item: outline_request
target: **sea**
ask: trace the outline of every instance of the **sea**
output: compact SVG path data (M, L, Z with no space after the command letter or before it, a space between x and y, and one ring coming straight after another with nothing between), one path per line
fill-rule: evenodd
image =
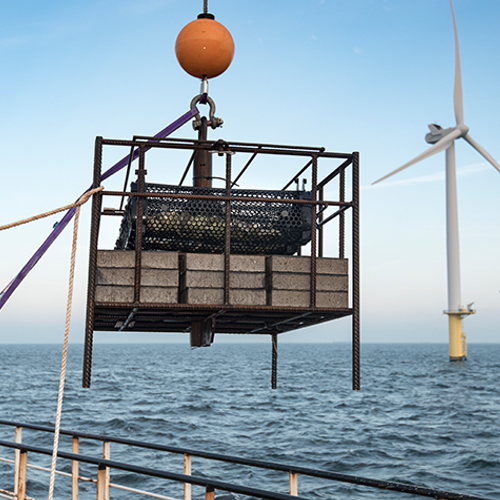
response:
M362 344L361 391L352 391L350 343L310 344L279 343L277 390L271 390L271 343L216 343L210 347L191 350L187 344L94 344L91 389L81 388L83 345L69 345L66 381L61 428L301 466L491 498L500 500L500 344L470 344L468 361L449 363L447 344ZM30 345L0 345L0 419L54 427L62 349L60 345ZM193 474L285 493L288 489L288 476L284 473L227 465L193 457ZM299 476L299 495L319 499L377 499L416 498L406 494ZM183 456L111 445L111 459L182 474ZM111 472L111 481L177 498L182 499L182 485L155 478L137 478L129 473ZM46 499L49 480L48 473L31 469L28 476L28 496ZM23 440L34 445L51 448L53 436L24 429ZM0 462L0 488L12 489L13 465ZM70 498L70 479L57 476L54 498ZM102 453L102 444L82 441L80 453L97 456ZM95 498L95 485L81 482L80 499ZM14 428L0 424L0 439L14 441ZM112 489L111 499L143 498L135 494ZM216 500L236 500L238 495L216 491ZM30 462L49 465L50 457L29 456ZM81 464L81 474L95 477L95 467ZM62 436L59 450L71 451L70 438ZM58 469L70 471L70 463L59 458ZM203 498L204 489L193 486L193 498ZM0 457L12 458L14 452L0 447Z

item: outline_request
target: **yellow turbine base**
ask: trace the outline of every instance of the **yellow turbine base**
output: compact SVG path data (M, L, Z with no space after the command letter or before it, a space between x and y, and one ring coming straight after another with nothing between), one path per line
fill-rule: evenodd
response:
M467 359L467 347L466 336L462 329L462 316L459 314L452 314L448 313L449 321L449 351L450 361L462 361Z

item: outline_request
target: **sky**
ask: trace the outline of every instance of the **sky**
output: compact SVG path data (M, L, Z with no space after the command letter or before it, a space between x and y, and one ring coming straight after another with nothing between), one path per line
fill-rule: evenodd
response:
M360 152L361 186L361 297L363 342L447 342L447 316L445 217L444 153L438 154L373 187L372 182L424 151L428 123L453 126L454 41L451 11L447 0L257 0L251 1L209 0L209 10L231 31L237 49L230 69L210 82L210 94L217 106L216 115L224 119L224 127L210 133L210 137L236 141L325 146L329 151ZM199 91L199 82L179 68L173 49L178 32L202 10L202 0L93 0L78 2L24 0L0 3L0 140L1 156L0 225L69 204L92 182L94 137L123 138L154 134L188 110L191 100ZM469 342L500 342L500 303L500 174L461 139L456 146L463 304L474 303L477 314L464 320ZM465 117L471 136L500 162L498 66L500 2L492 0L454 0L460 45ZM0 312L0 342L60 342L63 336L72 230L67 229ZM0 290L11 281L49 233L58 216L0 233ZM81 212L71 342L83 342L89 234L89 204ZM345 319L284 335L280 341L303 342L349 341L351 319ZM134 335L98 334L95 341L188 341L186 335ZM283 185L297 170L271 165L255 178ZM161 182L178 182L185 163L175 162L159 174ZM117 227L108 226L103 237L109 246L116 237ZM195 137L190 124L177 131L175 137ZM121 156L113 151L103 158L107 167ZM124 178L120 175L105 188L120 188Z

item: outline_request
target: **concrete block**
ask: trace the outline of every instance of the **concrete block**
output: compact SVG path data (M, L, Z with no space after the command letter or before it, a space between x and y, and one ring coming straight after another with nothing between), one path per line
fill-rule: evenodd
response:
M272 255L267 257L266 264L266 271L269 273L277 272L298 273L310 273L310 257L306 256L290 256ZM316 268L317 274L348 274L348 263L347 259L328 258L316 258Z
M235 305L244 305L253 306L266 305L267 299L266 289L231 289L229 296L230 300L230 304Z
M189 269L180 274L180 284L181 290L192 287L199 288L223 288L224 284L224 271L194 271Z
M187 253L181 256L180 273L187 271L185 270L198 271L224 271L224 255L218 254Z
M310 291L274 290L268 291L268 305L276 306L295 307L310 307ZM348 308L348 292L317 292L316 297L316 307L339 308Z
M142 252L142 258L141 267L144 269L167 269L178 270L178 260L179 260L177 252L165 252L160 251L156 252Z
M299 307L310 307L310 291L282 290L268 290L268 299L267 304L271 306Z
M230 289L260 289L265 291L266 287L265 276L266 276L264 272L238 272L230 271Z
M160 287L173 287L177 288L179 284L179 277L177 269L144 269L144 267L141 271L141 287L145 286Z
M223 289L219 289L213 288L209 289L205 288L189 288L181 291L180 296L181 303L196 304L214 304L223 305L224 301L224 294ZM248 305L253 306L262 305L266 305L266 297L267 297L265 289L256 290L252 289L231 289L229 296L229 303L233 305Z
M187 270L196 271L224 271L224 254L218 254L188 253L181 256L181 262L180 271L183 272ZM230 255L230 270L237 272L265 272L266 266L266 257L259 255Z
M135 268L135 251L126 251L104 250L99 250L97 254L97 266L107 268Z
M145 286L141 287L140 296L140 302L145 303L177 303L178 299L178 287L153 287Z
M348 292L317 292L316 303L317 307L334 308L348 308Z
M222 289L193 288L189 288L181 291L180 296L180 302L188 304L223 304L224 300L224 295Z
M348 292L348 275L325 275L319 274L317 276L316 289L319 291L337 291Z
M237 272L259 272L264 273L266 269L266 257L262 255L232 255L230 258L230 270Z
M109 267L111 268L103 267L99 267L97 270L96 281L97 279L97 285L113 285L134 286L135 273L133 268L119 268Z
M133 303L134 299L134 288L125 286L113 286L97 285L96 288L96 296L95 298L96 302L106 302L129 303Z

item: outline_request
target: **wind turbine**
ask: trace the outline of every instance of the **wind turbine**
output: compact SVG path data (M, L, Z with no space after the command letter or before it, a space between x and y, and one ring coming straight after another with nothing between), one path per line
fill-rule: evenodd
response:
M466 336L462 329L462 319L468 315L474 313L470 303L465 309L461 302L459 250L457 196L456 183L455 150L455 140L460 138L464 139L475 149L495 168L500 172L500 166L491 155L470 136L468 127L464 122L463 102L458 37L452 1L449 0L453 20L455 43L455 67L454 106L456 121L456 126L445 129L435 124L429 124L430 133L425 136L425 140L433 146L392 172L372 183L375 184L441 151L446 150L446 202L447 248L448 300L448 310L443 312L449 316L449 351L450 361L459 361L467 359L467 351Z

